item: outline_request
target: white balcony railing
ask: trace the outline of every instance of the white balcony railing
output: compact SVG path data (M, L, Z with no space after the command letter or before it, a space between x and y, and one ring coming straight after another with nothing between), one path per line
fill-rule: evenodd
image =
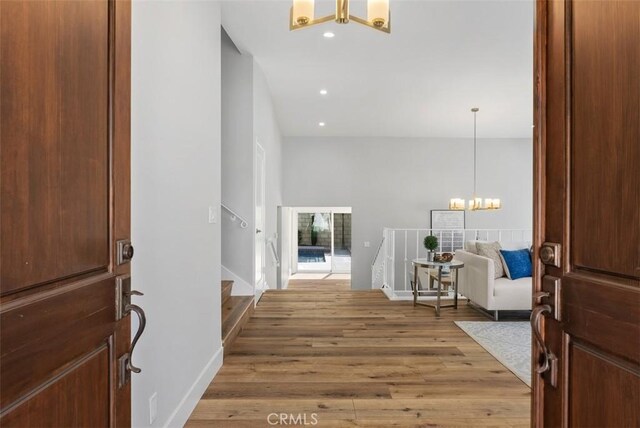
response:
M372 264L372 289L382 289L390 299L411 299L411 287L410 280L412 263L413 259L426 257L426 250L423 245L424 236L433 235L438 238L439 245L438 252L453 252L464 248L464 243L470 240L498 241L505 244L511 243L532 243L532 231L528 229L457 229L453 230L411 229L401 229L385 228L380 245Z

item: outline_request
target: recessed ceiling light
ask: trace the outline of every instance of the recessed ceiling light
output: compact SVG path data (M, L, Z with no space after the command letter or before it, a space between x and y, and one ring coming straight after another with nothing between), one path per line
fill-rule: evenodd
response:
M325 122L319 122L319 124L317 124L321 127L324 127L326 125Z
M320 92L321 95L327 95L328 93L329 92L325 89L321 89Z
M332 32L328 32L330 31L323 33L323 36L326 38L332 38L336 35Z

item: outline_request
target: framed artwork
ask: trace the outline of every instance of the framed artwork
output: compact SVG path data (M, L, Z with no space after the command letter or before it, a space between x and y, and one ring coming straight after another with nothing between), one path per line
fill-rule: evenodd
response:
M431 210L430 228L435 236L439 238L440 251L445 252L453 252L464 247L465 210Z

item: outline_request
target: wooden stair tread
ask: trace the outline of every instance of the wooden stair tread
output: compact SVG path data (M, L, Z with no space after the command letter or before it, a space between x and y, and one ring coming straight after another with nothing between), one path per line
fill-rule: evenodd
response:
M230 280L222 280L221 283L221 301L223 306L228 298L231 297L232 289L234 281Z
M250 317L253 312L254 306L254 296L230 296L222 306L222 339L225 352L242 329Z

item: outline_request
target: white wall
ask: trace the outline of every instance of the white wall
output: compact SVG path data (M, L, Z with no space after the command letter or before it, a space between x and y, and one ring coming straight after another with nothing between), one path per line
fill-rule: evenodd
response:
M218 2L166 2L134 1L132 13L132 238L136 251L132 269L133 287L146 295L134 298L147 312L147 328L134 353L133 362L142 368L142 373L132 375L132 426L149 426L149 397L156 391L158 415L153 426L182 426L222 362L220 282L220 223L208 224L208 206L219 208L220 201L220 12Z
M265 196L266 212L265 235L266 239L276 238L278 229L277 218L277 207L282 205L282 139L278 123L273 106L270 90L262 71L258 64L254 62L253 73L253 93L254 141L258 141L265 151L265 170L266 192ZM272 257L271 249L267 245L266 260L266 280L270 288L277 288L278 276L277 266Z
M430 209L446 209L451 197L469 198L473 190L473 139L403 139L381 138L311 138L294 137L285 139L283 151L284 190L282 195L286 206L352 206L352 289L367 289L371 287L371 263L385 227L404 228L429 228ZM527 229L532 227L532 143L531 139L501 140L478 139L478 193L483 196L501 198L504 207L501 211L479 212L467 212L466 228L480 228ZM365 240L370 242L370 248L363 247Z
M238 222L231 221L229 214L223 213L222 226L223 243L222 248L222 265L250 285L254 285L255 259L254 255L255 239L255 190L254 157L255 145L258 141L265 151L265 206L266 212L265 235L266 239L275 237L277 232L277 208L282 202L282 175L281 171L282 139L269 88L261 69L249 53L240 53L229 36L223 31L222 41L222 202L247 220L249 226L245 229L240 228ZM271 256L271 249L266 247L266 280L270 288L277 288L277 267Z
M285 289L288 287L288 283L291 273L291 264L292 244L298 244L292 240L292 208L282 206L279 222L279 233L280 237L279 244L279 257L281 262L278 275L279 275L279 279L278 288Z
M249 227L242 229L238 221L233 221L227 212L222 212L222 264L249 285L254 286L254 234L255 228L254 183L253 166L254 162L253 109L253 59L251 55L241 54L223 30L222 39L222 202L247 221Z

